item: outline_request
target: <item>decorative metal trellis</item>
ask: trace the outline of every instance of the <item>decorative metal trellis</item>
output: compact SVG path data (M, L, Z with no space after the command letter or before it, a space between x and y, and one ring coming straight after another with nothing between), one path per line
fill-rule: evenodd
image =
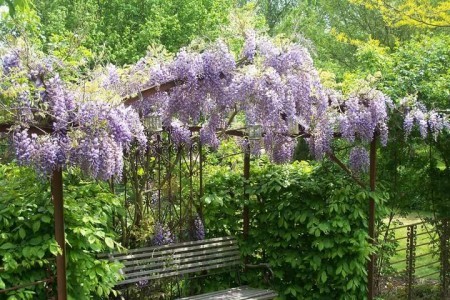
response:
M172 233L177 232L180 241L189 240L189 234L188 230L190 223L186 224L186 221L190 222L196 216L202 217L202 211L199 199L202 197L202 180L203 166L202 149L201 144L198 138L192 138L192 143L188 145L175 146L171 138L170 132L162 132L157 134L150 151L147 152L147 178L145 196L146 209L148 213L152 213L156 220L160 223L167 224ZM154 161L153 165L150 160Z
M176 145L172 139L170 131L163 130L149 133L149 144L144 154L138 148L128 154L128 162L122 184L125 203L127 210L125 223L138 228L142 223L149 221L154 225L163 226L176 241L185 241L195 239L193 232L194 220L203 220L201 200L203 192L203 150L196 131L192 131L190 143ZM136 242L128 239L129 233L127 228L122 226L122 235L127 235L122 240L126 246L136 246Z

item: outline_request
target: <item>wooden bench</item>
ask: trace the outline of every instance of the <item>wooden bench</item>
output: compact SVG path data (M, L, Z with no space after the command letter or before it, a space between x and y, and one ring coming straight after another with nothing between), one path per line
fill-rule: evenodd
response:
M205 273L218 270L222 272L232 269L236 270L242 267L242 262L237 241L234 237L225 237L221 238L216 238L199 241L181 243L128 250L126 253L105 254L103 257L107 257L111 260L120 262L125 266L121 271L124 278L118 285L126 285L145 281L149 281L173 277L181 277L188 274L195 276L201 273ZM252 288L247 286L242 286L220 291L194 296L183 298L184 300L217 299L225 300L230 299L272 299L278 295L273 290Z

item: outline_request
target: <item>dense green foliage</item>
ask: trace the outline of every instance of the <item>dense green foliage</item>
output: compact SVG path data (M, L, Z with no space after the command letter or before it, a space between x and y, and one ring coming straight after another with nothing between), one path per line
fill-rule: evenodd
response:
M269 262L275 274L273 285L280 293L283 299L363 299L366 292L366 260L370 252L367 231L367 212L368 194L342 175L333 165L327 164L314 165L304 162L296 162L290 165L276 166L255 161L252 165L252 174L246 190L251 196L248 203L251 217L249 239L243 241L242 251L254 262ZM240 169L212 167L209 171L206 183L206 201L205 220L210 235L235 234L241 237L242 221L242 210L244 203L244 183Z
M385 89L395 100L408 94L417 94L419 99L432 107L448 108L450 105L450 75L449 71L450 63L450 35L440 34L439 35L429 36L423 35L417 36L404 43L392 54L391 63L385 64L383 69L386 79L384 83Z
M174 52L180 48L189 44L191 40L197 37L214 40L220 32L220 28L227 22L228 13L233 3L232 1L216 0L200 1L196 0L182 1L177 0L171 1L148 0L144 1L82 1L52 0L50 1L35 1L35 9L40 21L39 27L42 31L40 35L44 43L50 42L58 37L74 37L76 41L98 55L100 59L118 64L131 63L136 61L145 54L149 44L162 44L169 50Z
M60 250L54 238L53 207L48 184L37 178L31 170L11 165L0 165L0 267L4 269L0 274L0 289L30 283L54 275L54 257ZM84 182L72 176L66 176L65 181L65 216L67 251L67 265L68 291L70 299L89 299L109 294L112 288L119 278L118 271L121 265L96 259L95 255L108 249L117 249L117 245L114 241L115 235L112 231L111 216L114 210L118 210L119 200L107 191L103 185L91 182ZM7 299L48 299L42 284L7 293ZM45 270L50 266L50 274Z
M445 203L445 190L448 184L450 145L447 133L433 139L429 139L424 142L417 131L406 141L403 129L401 130L403 119L393 117L390 122L391 143L380 152L380 174L379 178L386 182L386 186L390 189L393 201L390 206L407 212L412 209L435 212L443 217L448 217L448 207ZM380 84L381 88L396 101L410 94L414 94L428 106L443 109L450 107L450 85L449 81L450 53L448 46L450 40L448 35L437 35L430 37L421 35L410 40L401 45L393 55L384 57L384 66L379 60L378 65L383 65L382 70L384 77Z

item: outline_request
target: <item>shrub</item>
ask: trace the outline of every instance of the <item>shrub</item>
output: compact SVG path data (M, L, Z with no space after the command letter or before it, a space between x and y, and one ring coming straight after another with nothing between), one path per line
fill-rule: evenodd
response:
M247 190L251 196L249 202L251 219L249 239L242 241L242 250L254 262L268 261L274 272L273 286L279 291L282 299L364 299L366 295L367 277L366 271L368 258L371 250L368 240L367 217L369 194L357 186L332 165L326 163L314 165L304 162L296 162L289 165L278 165L263 164L259 166L252 165L252 173ZM242 208L245 202L242 174L238 172L231 172L222 168L209 169L205 190L205 221L210 235L235 234L241 238ZM247 275L246 280L258 282L257 278Z
M32 170L15 166L16 165L0 165L0 266L5 269L0 274L0 289L25 284L48 277L45 265L55 266L52 259L60 250L54 238L53 207L49 186L42 178L37 178ZM111 226L113 211L118 208L120 201L108 191L105 185L89 182L84 182L74 176L66 176L64 189L65 227L67 247L67 279L69 299L88 299L108 295L119 278L119 270L121 265L96 259L96 254L110 248L117 248ZM7 293L6 298L10 300L15 299L48 299L43 284L39 284Z

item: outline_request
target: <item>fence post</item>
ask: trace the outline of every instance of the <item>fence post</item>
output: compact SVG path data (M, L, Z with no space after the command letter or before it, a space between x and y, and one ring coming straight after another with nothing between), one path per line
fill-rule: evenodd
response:
M412 300L412 294L414 277L415 269L415 255L417 235L416 225L411 225L407 227L407 243L406 252L407 250L406 257L406 273L408 279L407 284L408 300Z

